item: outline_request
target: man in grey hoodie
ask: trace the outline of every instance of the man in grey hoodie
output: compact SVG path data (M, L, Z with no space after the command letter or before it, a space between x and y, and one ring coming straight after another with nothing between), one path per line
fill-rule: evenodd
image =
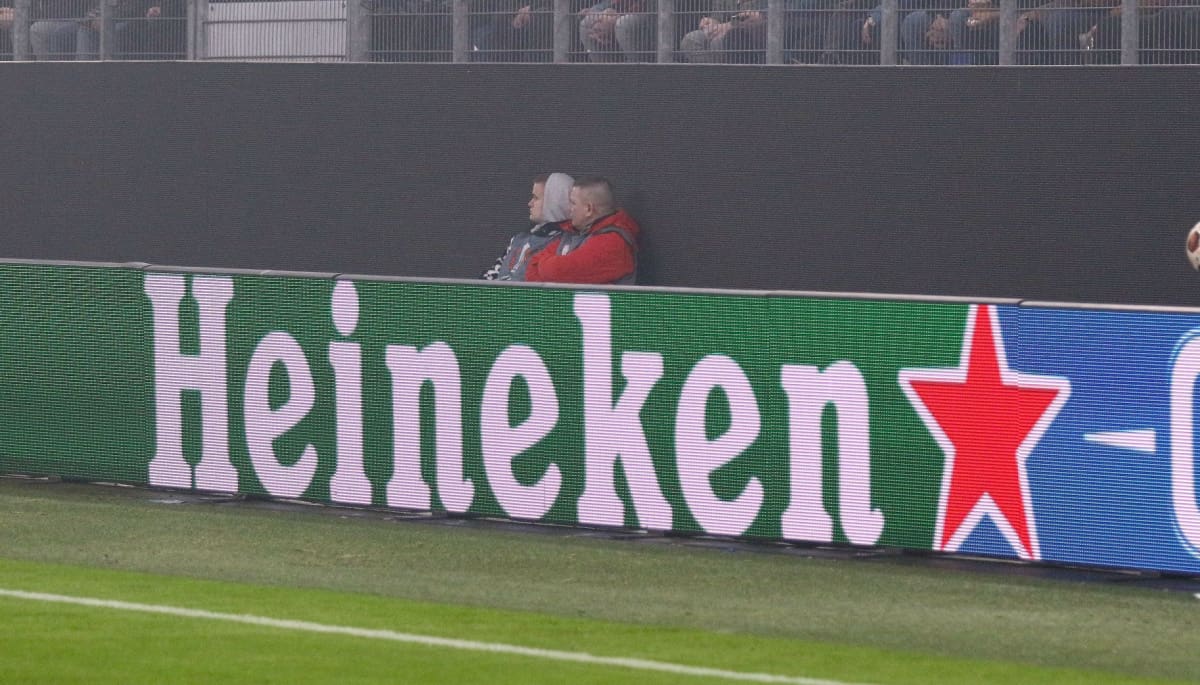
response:
M483 279L525 281L525 270L530 258L562 233L562 223L569 218L568 210L569 194L574 181L571 176L561 173L542 174L533 180L531 197L528 203L530 221L534 224L530 230L520 233L512 238L506 251L496 262L494 266L483 274Z

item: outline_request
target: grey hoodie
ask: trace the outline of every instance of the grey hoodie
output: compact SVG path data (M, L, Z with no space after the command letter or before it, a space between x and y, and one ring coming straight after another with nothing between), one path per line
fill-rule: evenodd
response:
M543 199L542 223L537 224L528 231L518 234L512 238L506 251L497 261L494 266L483 274L483 278L490 280L501 280L524 281L525 269L530 257L548 244L562 232L559 224L568 218L569 192L575 181L570 175L560 173L551 173L546 181Z

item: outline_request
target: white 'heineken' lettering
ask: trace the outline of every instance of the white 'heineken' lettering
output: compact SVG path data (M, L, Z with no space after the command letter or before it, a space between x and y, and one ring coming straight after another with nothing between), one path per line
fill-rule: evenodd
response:
M359 344L349 341L334 341L329 343L329 360L334 372L335 387L336 439L336 469L330 482L330 499L334 502L369 505L372 501L371 485L365 474L363 457L362 380L361 350ZM331 313L335 328L342 337L352 336L358 324L359 306L357 291L353 282L342 280L335 284L331 299Z
M790 455L790 505L783 513L781 520L782 537L786 539L827 542L832 540L832 520L823 505L822 450L821 416L826 404L833 404L837 414L838 437L839 519L847 539L855 545L875 545L885 524L881 510L871 508L870 475L869 400L864 379L855 365L848 361L837 361L821 372L815 365L784 365L781 370L781 383L788 398Z
M536 482L527 486L520 483L512 473L512 460L543 439L556 425L559 415L558 401L550 374L543 361L532 348L524 345L511 345L498 356L489 373L483 391L480 426L483 461L488 481L499 504L509 515L518 518L539 519L549 511L557 498L562 484L562 474L557 464L549 464L544 475ZM523 378L528 386L531 402L530 415L517 426L510 426L508 410L511 386L517 377Z
M734 360L724 355L715 354L704 357L693 367L684 384L680 395L675 427L676 464L684 497L693 516L706 532L725 535L741 535L749 528L757 516L762 505L764 489L759 478L750 477L741 495L730 501L719 498L713 490L710 480L713 472L731 461L747 449L758 438L761 422L757 402L750 382L741 368ZM729 427L722 435L710 440L706 428L707 401L712 392L719 388L725 392L732 420Z
M1172 370L1170 390L1171 454L1171 477L1173 506L1178 529L1194 553L1200 553L1200 508L1197 503L1195 481L1194 406L1194 397L1196 382L1200 372L1200 336L1193 336L1179 348Z
M390 345L385 348L385 363L391 374L393 411L393 475L386 488L387 505L396 507L422 509L431 509L430 491L420 474L420 389L426 381L432 383L435 402L436 482L438 495L447 512L462 513L469 509L475 494L473 482L463 476L461 375L457 358L448 343L437 341L420 350L412 346Z
M621 358L621 371L626 380L626 386L618 401L613 401L613 371L610 300L606 294L578 294L574 300L574 311L582 329L585 443L585 488L578 502L578 522L589 525L620 526L624 524L624 507L614 488L616 462L620 460L630 491L634 512L640 525L648 529L669 530L673 520L671 508L660 490L639 414L651 390L664 373L661 354L645 352L624 352Z
M199 307L199 354L187 356L180 351L179 307L187 288L185 276L178 274L153 273L145 275L144 290L153 305L155 389L156 451L149 465L149 485L226 492L237 492L238 477L229 459L225 310L233 295L233 281L230 277L198 276L192 279L191 292ZM198 391L201 404L201 459L193 474L183 455L181 393L187 390Z
M246 374L243 411L248 453L256 474L268 494L279 497L299 497L310 485L317 467L317 452L312 444L306 444L299 459L289 467L279 462L274 447L274 440L292 429L309 414L315 403L314 383L306 357L298 342L288 333L273 330L262 339L252 355ZM289 394L286 402L274 409L270 406L269 395L270 374L276 363L281 364L288 378Z
M239 478L229 459L226 312L233 295L232 278L200 275L191 280L191 294L199 308L199 353L180 352L180 305L189 290L187 277L176 274L147 274L144 287L153 309L156 419L156 451L149 465L149 484L236 493ZM630 515L639 527L670 531L675 516L660 487L640 414L665 372L661 353L627 350L618 355L625 388L615 398L611 300L606 294L582 293L574 296L573 309L581 330L583 449L583 491L576 504L580 524L622 526ZM825 407L832 404L837 416L838 519L849 542L861 545L877 544L884 525L883 513L871 506L868 396L862 374L850 361L838 361L822 371L811 365L784 365L779 373L789 412L790 501L779 522L784 539L830 541L834 522L824 507L821 420ZM457 355L445 341L434 341L425 346L387 345L382 356L392 384L392 473L383 492L388 507L432 509L431 485L446 511L465 514L474 502L476 484L464 475L462 378ZM760 407L746 373L732 357L711 353L693 367L681 387L675 420L676 465L684 502L706 533L742 536L761 514L765 488L760 476L747 478L739 493L718 495L711 479L758 440L761 429ZM491 365L479 407L481 457L491 492L508 516L529 519L544 518L560 497L567 476L558 463L548 463L541 476L517 479L513 462L551 434L559 421L560 406L554 382L543 359L529 345L515 344L504 349ZM243 403L245 438L250 464L263 487L271 496L301 497L313 483L319 456L312 442L302 446L298 459L285 465L275 450L275 439L298 428L318 401L310 363L299 343L289 333L274 330L257 342L246 369ZM374 498L364 467L363 356L360 344L351 340L360 322L358 292L353 281L336 282L329 309L338 337L327 345L333 375L336 459L329 489L331 501L370 505ZM1200 344L1182 350L1174 374L1172 404L1175 505L1183 533L1200 549L1200 511L1195 500L1189 399L1200 369ZM201 456L193 472L183 455L181 394L195 391L201 399ZM432 478L422 477L422 388L431 386L435 450ZM727 398L731 424L721 435L708 437L707 401L719 390ZM518 377L529 386L530 414L516 426L509 423L509 398ZM270 406L271 375L278 366L287 377L288 399L279 407ZM630 512L617 492L618 468L629 488Z

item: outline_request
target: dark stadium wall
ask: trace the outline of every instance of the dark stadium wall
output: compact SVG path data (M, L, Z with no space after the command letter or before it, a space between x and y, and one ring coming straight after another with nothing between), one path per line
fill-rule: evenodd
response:
M1184 258L1184 233L1200 216L1196 155L1200 140L1192 96L1200 71L1193 68L880 69L577 65L504 65L16 63L5 66L0 150L7 168L0 205L5 257L88 260L441 277L473 277L491 264L511 233L523 229L529 179L541 170L607 175L645 227L642 283L667 286L881 292L1173 305L1200 305L1200 280Z

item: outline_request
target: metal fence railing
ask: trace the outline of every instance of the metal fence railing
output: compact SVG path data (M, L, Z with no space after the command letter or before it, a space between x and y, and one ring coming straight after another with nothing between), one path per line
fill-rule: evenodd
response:
M231 0L0 0L0 60L115 60L174 59L262 61L507 62L650 62L767 64L924 65L1200 64L1200 0Z

